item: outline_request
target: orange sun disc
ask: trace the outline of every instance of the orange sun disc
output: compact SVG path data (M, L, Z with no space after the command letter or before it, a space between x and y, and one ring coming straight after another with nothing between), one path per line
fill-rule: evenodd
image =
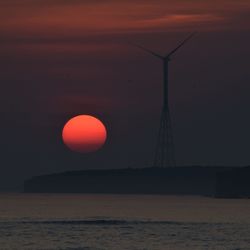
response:
M98 119L92 116L88 115L79 115L70 119L65 125L62 131L62 137L63 141L67 147L74 151L82 153L87 153L96 151L101 148L104 144L106 140L107 136L107 132L105 127L103 123Z

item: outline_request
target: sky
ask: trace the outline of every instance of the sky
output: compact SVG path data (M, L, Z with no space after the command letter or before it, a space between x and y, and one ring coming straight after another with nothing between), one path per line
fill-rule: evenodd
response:
M170 106L173 125L177 165L250 165L250 97L250 47L250 2L246 0L219 0L215 1L181 0L83 0L0 0L0 60L1 72L0 77L1 89L0 93L1 139L0 190L21 185L23 180L36 175L72 170L103 168L145 167L152 166L157 134L159 126L162 95L162 62L130 44L137 43L161 54L165 54L193 31L198 33L174 55L171 62L169 76ZM100 118L108 129L108 138L104 147L97 152L89 154L81 154L68 150L62 142L61 134L65 121L78 114L89 114Z

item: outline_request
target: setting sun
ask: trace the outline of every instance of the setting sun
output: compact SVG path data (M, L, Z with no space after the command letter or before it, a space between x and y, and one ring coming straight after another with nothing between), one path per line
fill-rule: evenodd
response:
M98 119L92 116L88 115L79 115L74 117L67 122L64 127L62 133L62 138L64 142L71 150L82 153L87 153L96 151L102 147L106 140L107 134L106 129L102 122Z

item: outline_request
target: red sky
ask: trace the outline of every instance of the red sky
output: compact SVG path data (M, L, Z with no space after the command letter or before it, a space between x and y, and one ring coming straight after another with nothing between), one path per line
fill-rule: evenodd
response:
M139 0L127 1L86 1L72 0L68 1L60 0L31 0L15 1L11 0L5 1L1 0L0 4L1 8L1 33L16 36L21 36L44 35L54 37L61 35L66 37L75 36L87 36L96 32L110 34L137 32L162 31L168 31L172 30L176 31L194 29L210 30L249 29L249 1L245 0L234 1L230 0L208 1L187 0L169 1L164 0L152 1L143 1Z
M13 171L24 177L31 175L66 170L72 165L76 168L100 167L100 163L106 162L105 167L123 167L150 164L157 132L161 102L161 66L158 60L131 46L128 42L135 42L161 53L165 53L174 47L191 32L197 31L196 36L175 55L170 67L170 102L173 119L178 164L223 164L228 165L249 164L250 160L248 151L250 138L249 132L250 122L249 115L250 103L249 99L250 85L249 65L250 51L250 2L246 0L233 1L229 0L210 1L186 0L158 0L154 1L136 0L111 1L84 0L0 0L0 63L1 69L0 80L2 88L0 94L0 110L4 122L0 126L3 131L1 149L5 158L2 159L2 175L7 182ZM66 150L60 139L62 125L72 116L81 113L93 114L102 119L108 128L108 142L104 149L94 156L84 157L73 155Z

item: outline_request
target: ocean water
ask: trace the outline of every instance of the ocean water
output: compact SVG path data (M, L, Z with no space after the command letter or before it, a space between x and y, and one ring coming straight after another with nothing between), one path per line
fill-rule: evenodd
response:
M70 194L0 194L0 250L25 249L54 250L58 249L65 250L82 249L91 250L112 249L146 250L207 249L230 250L250 249L250 199L216 199L204 197L186 196L126 195L102 195Z

